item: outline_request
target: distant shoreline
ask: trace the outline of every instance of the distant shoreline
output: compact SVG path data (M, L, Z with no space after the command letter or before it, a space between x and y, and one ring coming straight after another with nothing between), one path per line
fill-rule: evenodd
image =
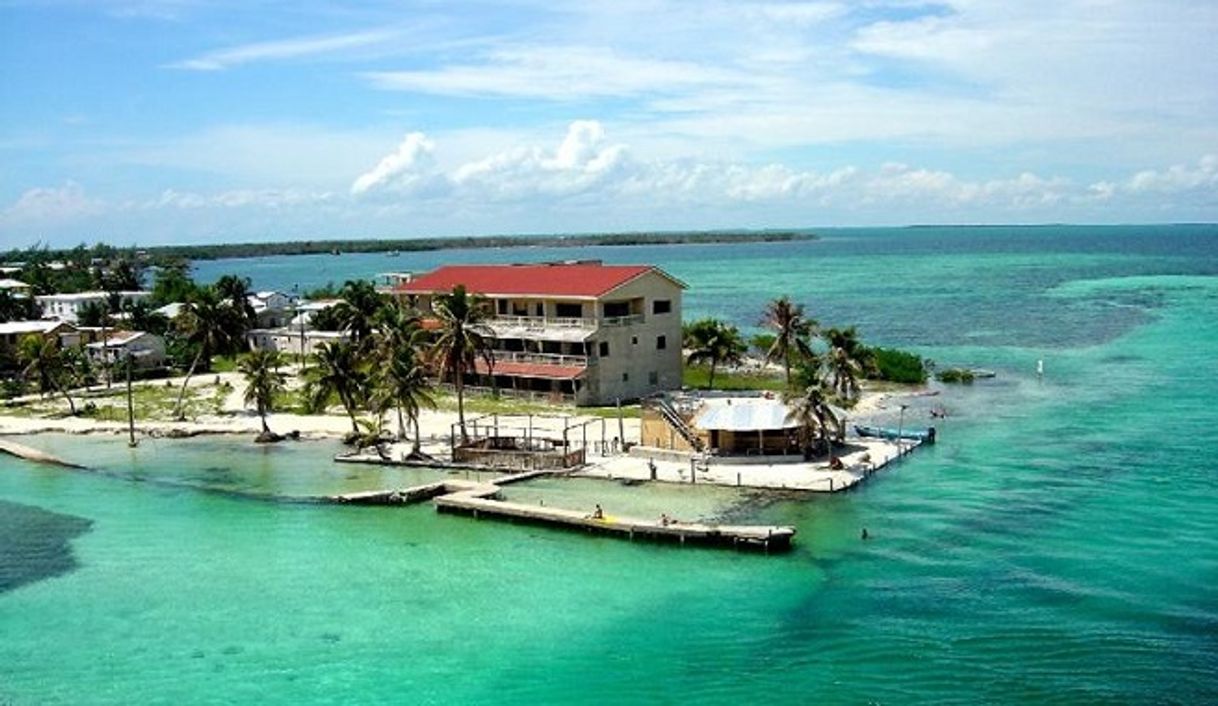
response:
M189 245L148 247L140 249L153 259L180 258L194 261L292 255L435 251L449 249L468 249L518 247L563 247L738 243L743 242L786 242L818 239L815 234L791 230L731 230L726 231L613 233L580 235L496 236L480 236L358 240L349 239Z

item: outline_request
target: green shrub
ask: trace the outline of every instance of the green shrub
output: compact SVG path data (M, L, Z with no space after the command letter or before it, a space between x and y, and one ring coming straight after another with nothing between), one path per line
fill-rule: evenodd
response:
M915 354L895 349L879 348L870 349L872 365L868 373L869 379L888 381L909 384L924 384L928 378L927 363L923 358Z
M959 368L950 368L939 372L937 375L938 380L945 383L953 383L972 384L975 378L973 372L967 369Z

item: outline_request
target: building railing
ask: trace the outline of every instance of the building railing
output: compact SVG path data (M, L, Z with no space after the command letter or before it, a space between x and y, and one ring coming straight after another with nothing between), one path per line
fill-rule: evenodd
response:
M589 364L588 356L584 355L552 354L495 350L494 355L494 360L496 364L503 362L526 363L561 366L576 366L583 367Z
M497 315L488 322L492 326L510 326L534 329L559 328L595 329L599 327L606 327L625 326L644 323L645 317L641 314L623 316L595 318L583 317L546 317Z
M556 404L575 404L576 398L575 394L550 391L519 390L506 387L495 389L486 386L464 385L463 392L468 395L483 397L492 397L496 395L503 397ZM436 389L455 394L455 386L451 383L445 382L435 384Z
M601 319L601 325L607 327L626 326L644 323L645 317L639 313L634 315L630 315L614 317L606 317Z

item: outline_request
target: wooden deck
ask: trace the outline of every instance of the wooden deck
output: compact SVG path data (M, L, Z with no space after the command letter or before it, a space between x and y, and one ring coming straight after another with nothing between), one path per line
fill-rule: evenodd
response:
M796 529L784 526L712 525L697 523L673 522L665 524L658 521L608 515L598 518L582 512L559 508L498 501L474 491L456 493L435 497L432 501L440 512L467 514L477 518L486 517L580 530L592 533L615 535L623 538L715 546L781 551L789 549Z
M445 480L404 489L362 492L329 497L330 502L377 505L401 505L418 503L431 500L439 512L470 515L475 518L485 517L611 535L632 540L644 540L771 551L782 551L790 548L795 529L787 526L723 525L680 522L664 523L660 521L609 515L597 518L584 512L554 507L528 505L497 500L502 485L551 474L551 471L529 471L488 481Z

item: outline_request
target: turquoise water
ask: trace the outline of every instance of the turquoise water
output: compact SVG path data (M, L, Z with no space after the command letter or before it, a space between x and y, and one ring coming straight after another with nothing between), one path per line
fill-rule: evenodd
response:
M104 473L72 473L0 458L0 703L268 702L575 703L597 700L632 703L1113 703L1218 702L1218 410L1218 227L1107 229L926 229L836 232L813 244L613 249L614 260L656 261L691 284L687 308L752 324L766 297L790 291L828 323L859 322L867 339L914 346L938 360L991 367L997 380L944 391L938 401L951 410L938 445L917 453L852 493L744 506L751 519L796 524L796 550L780 557L657 546L435 514L429 507L395 509L335 507L289 501L315 489L378 483L301 446L263 453L240 441L210 439L148 451L147 461L130 460L120 438L49 439L64 456L87 455ZM598 492L567 485L515 490L525 499L546 491L578 498ZM698 496L690 506L714 508L737 499ZM495 251L503 259L536 259L528 252ZM1037 358L1046 360L1045 379L1032 375Z

